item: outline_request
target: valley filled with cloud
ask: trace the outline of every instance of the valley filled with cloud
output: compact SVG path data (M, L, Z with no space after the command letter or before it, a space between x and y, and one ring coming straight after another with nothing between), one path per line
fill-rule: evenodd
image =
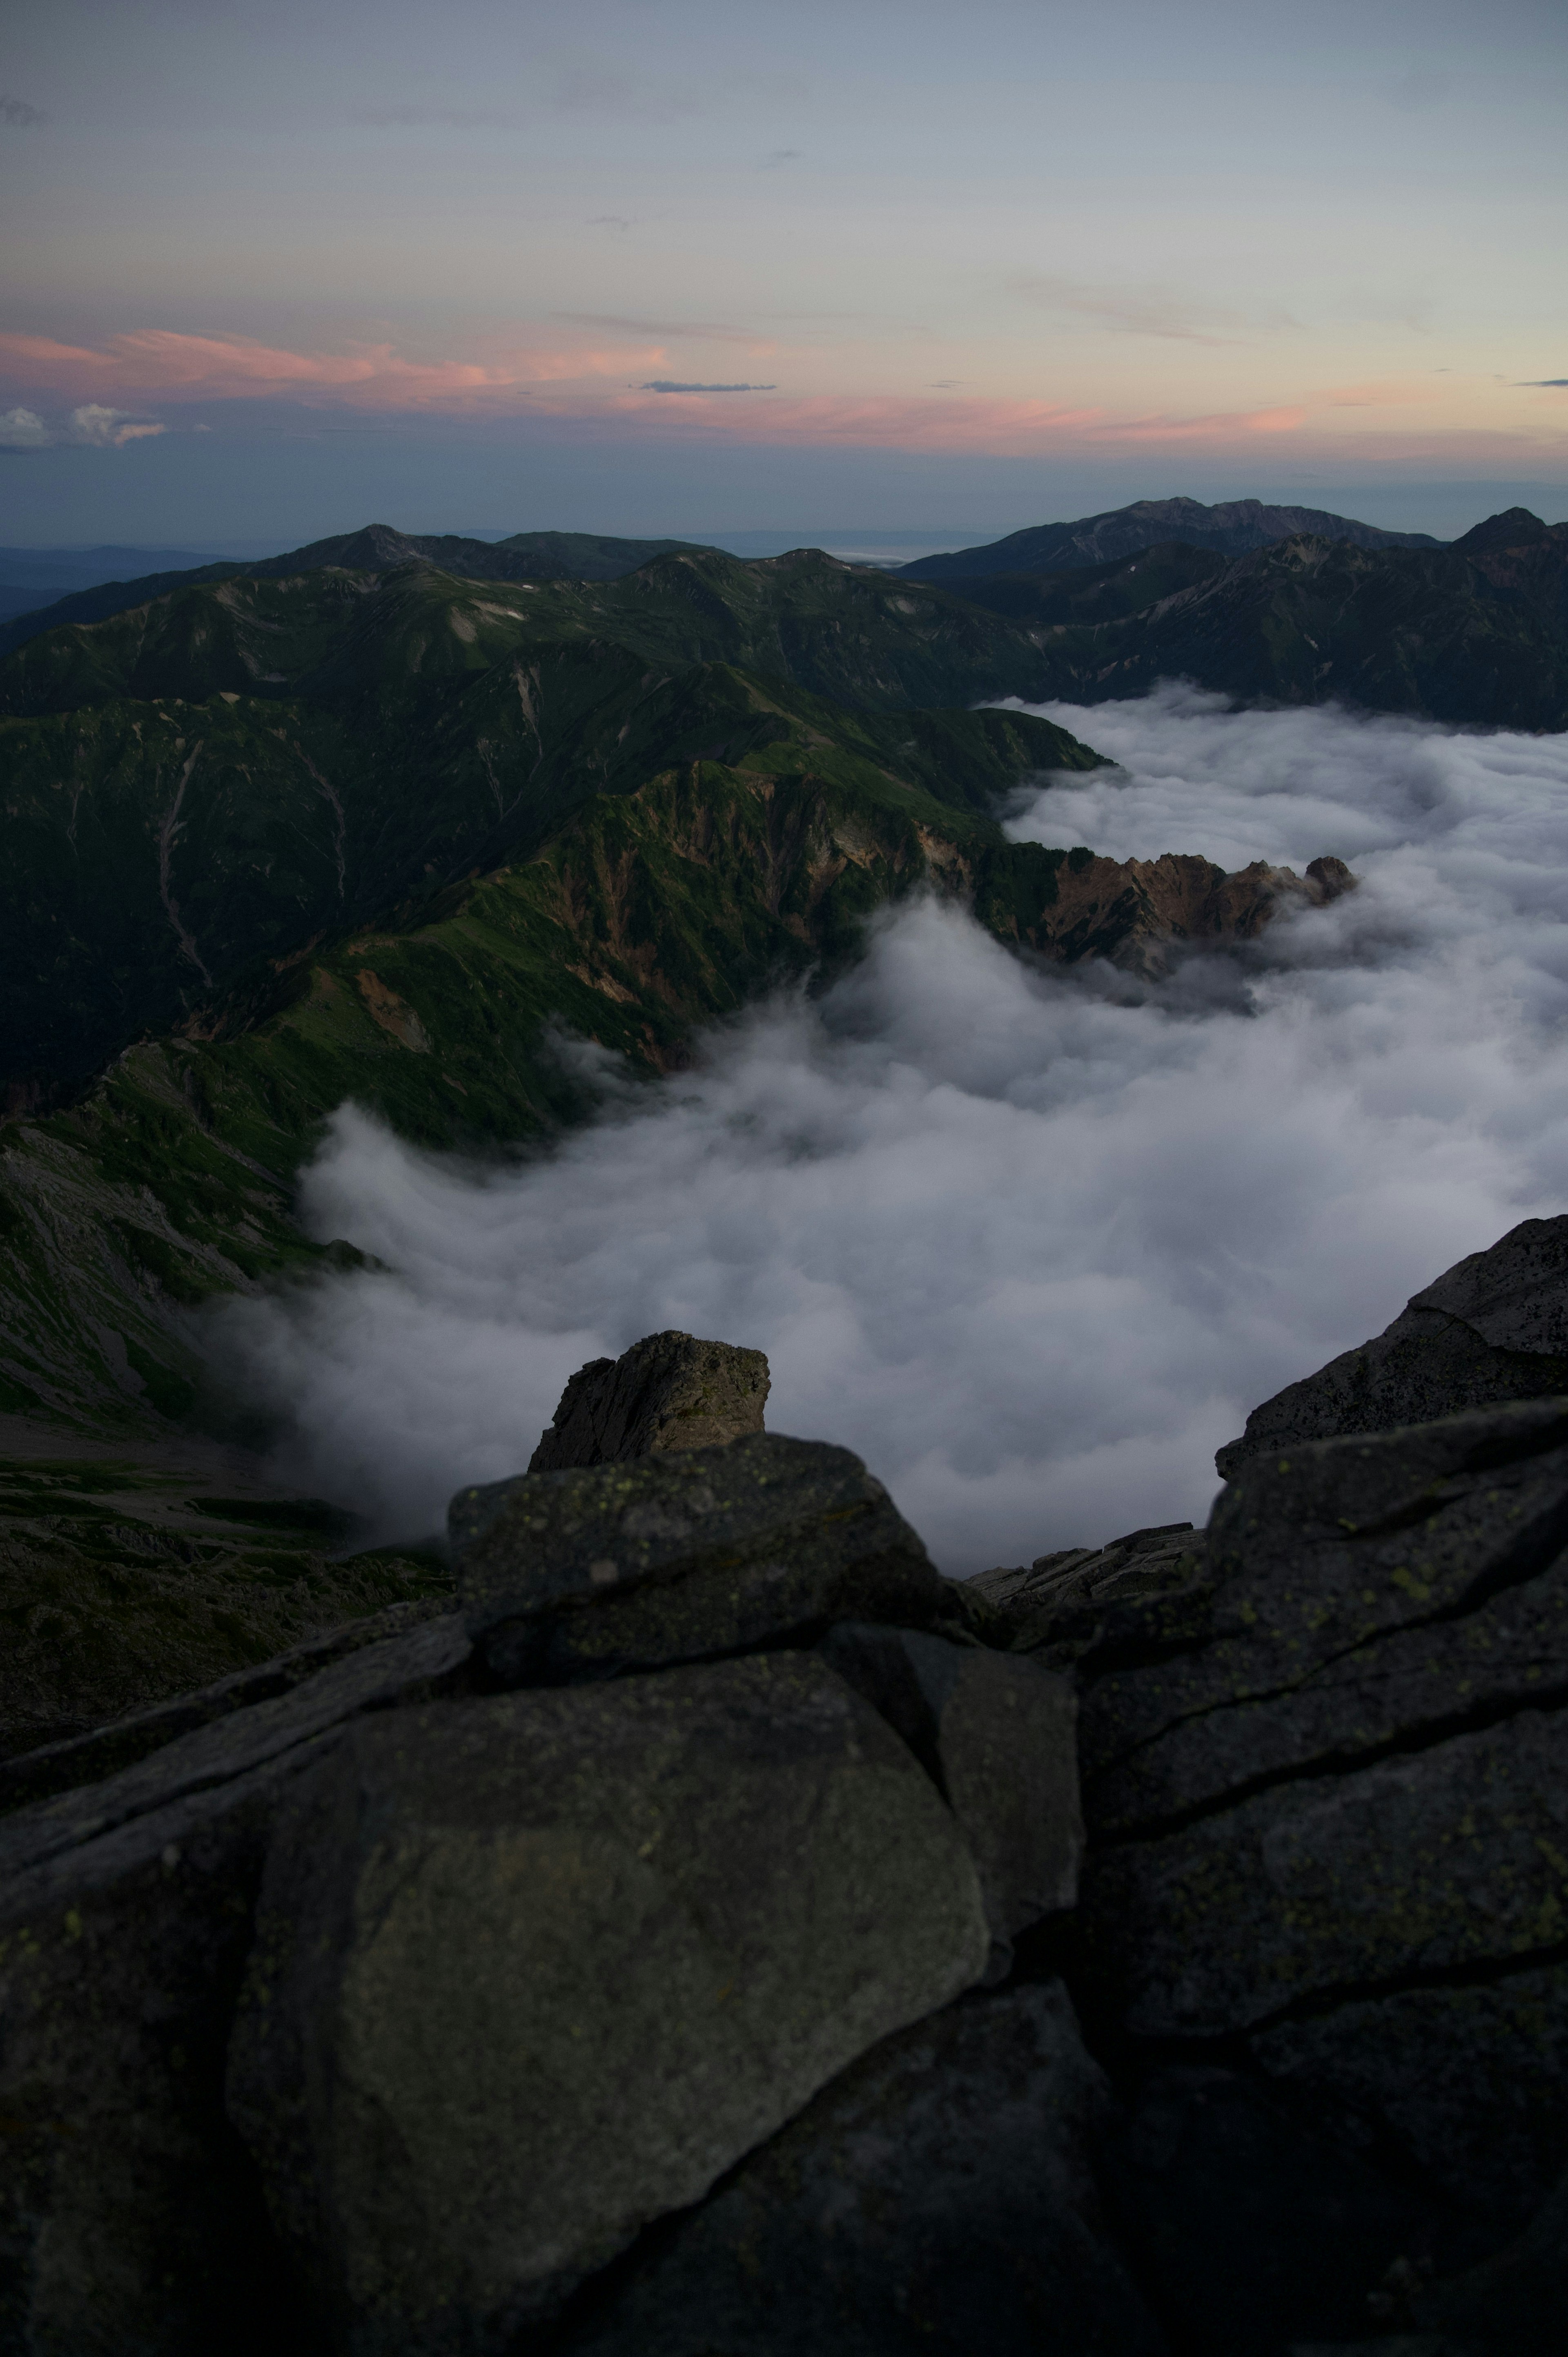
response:
M1135 703L1046 709L1120 766L1019 791L1009 831L1130 858L1196 850L1227 867L1340 856L1362 880L1330 908L1298 907L1251 944L1181 952L1164 979L1030 967L950 906L928 900L877 921L865 963L820 996L795 990L704 1036L691 1071L654 1084L627 1082L593 1049L606 1094L598 1119L547 1153L483 1167L423 1154L348 1106L304 1183L306 1217L319 1237L346 1236L388 1266L221 1312L224 1358L243 1357L252 1400L292 1420L284 1469L390 1530L434 1527L454 1483L514 1472L579 1363L671 1325L763 1348L773 1365L772 1428L848 1444L881 1476L946 1569L962 1573L1161 1520L1204 1519L1217 1486L1211 1458L1257 1401L1382 1328L1433 1273L1562 1200L1568 1179L1568 740L1357 718L1337 709L1229 712L1220 699L1174 687Z

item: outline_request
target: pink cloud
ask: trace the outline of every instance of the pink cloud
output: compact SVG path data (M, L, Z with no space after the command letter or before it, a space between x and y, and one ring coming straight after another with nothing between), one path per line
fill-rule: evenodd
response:
M518 351L488 362L404 360L390 344L355 345L340 354L301 353L240 338L199 336L148 328L117 334L97 350L27 335L0 334L0 371L19 385L128 396L231 398L297 395L384 410L493 408L526 396L533 385L660 365L666 357L662 346L621 347L611 350L574 347Z
M1240 452L1262 436L1287 444L1294 457L1407 457L1463 464L1561 462L1568 454L1563 436L1544 422L1513 430L1478 414L1416 430L1388 414L1439 396L1424 385L1391 380L1325 388L1294 402L1196 414L1143 414L1038 399L990 398L950 392L853 396L789 393L658 394L625 380L668 372L662 343L564 337L487 350L481 358L409 359L389 343L357 342L335 352L298 351L244 338L145 328L120 333L91 348L41 336L0 335L0 398L45 391L113 421L114 440L131 440L157 427L122 420L156 400L266 399L384 414L439 414L478 420L521 414L555 420L588 436L801 447L894 447L917 453L1040 457L1133 447ZM1350 427L1346 412L1368 412L1365 426Z

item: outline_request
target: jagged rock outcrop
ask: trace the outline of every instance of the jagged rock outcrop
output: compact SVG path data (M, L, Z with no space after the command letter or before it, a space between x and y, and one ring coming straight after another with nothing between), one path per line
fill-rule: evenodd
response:
M1183 1589L1106 1606L1078 1663L1088 1857L1080 1926L1083 1985L1125 2053L1224 2063L1375 2173L1386 2238L1364 2255L1363 2297L1399 2262L1412 2282L1489 2263L1530 2224L1568 2167L1568 1401L1516 1403L1376 1437L1313 1443L1245 1465L1211 1519L1205 1567ZM1255 2320L1225 2347L1268 2349ZM1568 2244L1557 2244L1557 2284L1568 2284Z
M520 1480L454 1501L460 1607L300 1674L293 1663L13 1769L23 1792L128 1757L119 1772L17 1808L0 1829L0 2106L12 2128L0 2146L0 2345L31 2352L218 2345L269 2352L315 2335L353 2350L509 2350L656 2218L693 2201L854 2061L981 1982L1008 1935L1070 1900L1079 1837L1070 1695L1040 1667L980 1651L969 1599L937 1574L881 1488L846 1451L758 1434L725 1446ZM1055 2252L1041 2281L1112 2286L1114 2352L1160 2345L1091 2210L1079 2127L1064 2124L1061 2147L1015 2185L1005 2235ZM912 1742L811 1644L853 1618L862 1640L892 1620L906 1628L936 1747ZM1029 2071L1073 2122L1103 2101L1071 2039L1039 2035ZM893 2235L862 2255L892 2315L904 2245ZM987 1714L1006 1723L1019 1792L1007 1788ZM941 2101L963 2114L972 2094L951 2071ZM1084 2216L1057 2217L1054 2189L1065 2183Z
M457 1609L294 1657L7 1770L16 1806L0 1832L0 2348L26 2356L293 2347L499 2357L1279 2357L1317 2352L1556 2357L1568 2293L1568 1396L1493 1402L1419 1424L1272 1447L1242 1463L1203 1534L1175 1523L953 1587L847 1451L763 1433L465 1491L452 1503ZM1556 1222L1533 1222L1420 1296L1490 1350L1555 1355Z
M1568 1393L1568 1215L1524 1221L1489 1249L1468 1256L1415 1296L1383 1333L1275 1395L1250 1414L1243 1435L1217 1451L1216 1465L1227 1480L1259 1455L1342 1434L1383 1431L1496 1403Z
M770 1380L765 1354L671 1329L645 1337L617 1359L589 1361L570 1379L551 1421L529 1461L532 1473L619 1461L660 1450L702 1448L760 1431Z

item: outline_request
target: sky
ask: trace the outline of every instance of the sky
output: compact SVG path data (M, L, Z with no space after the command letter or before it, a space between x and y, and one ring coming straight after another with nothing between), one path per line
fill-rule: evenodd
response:
M1119 857L1197 851L1225 865L1345 857L1360 882L1328 908L1288 907L1255 944L1189 955L1163 982L1136 983L1110 967L1043 969L1007 952L959 908L926 900L880 922L863 964L819 997L792 990L707 1033L690 1072L631 1087L597 1049L567 1049L605 1088L600 1118L549 1152L482 1165L416 1151L350 1105L340 1110L302 1189L306 1217L321 1241L345 1236L387 1266L219 1309L211 1354L285 1430L280 1469L400 1538L437 1529L455 1488L521 1471L574 1370L669 1326L767 1351L773 1376L768 1428L850 1446L885 1482L945 1570L958 1575L1206 1513L1218 1486L1212 1456L1263 1399L1386 1327L1410 1295L1527 1217L1560 1214L1568 1178L1568 737L1483 736L1333 709L1230 713L1220 698L1170 685L1140 702L1046 709L1118 764L1021 790L1009 824L1016 838L1088 844Z
M0 544L291 543L380 519L411 530L908 531L953 542L1152 496L1286 498L1447 536L1505 503L1568 514L1567 16L1559 0L1323 0L1309 9L1272 0L450 0L439 10L401 0L12 0L0 46Z

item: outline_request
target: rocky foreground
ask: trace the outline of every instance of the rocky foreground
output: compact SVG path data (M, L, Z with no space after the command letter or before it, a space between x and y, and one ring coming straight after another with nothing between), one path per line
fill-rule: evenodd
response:
M760 1355L664 1335L575 1378L528 1473L453 1501L456 1603L411 1601L202 1692L4 1763L0 1937L0 2350L36 2356L300 2350L599 2357L1531 2357L1568 2342L1568 1219L1530 1222L1421 1295L1389 1334L1254 1413L1207 1534L1176 1525L951 1584L854 1456L765 1432Z

